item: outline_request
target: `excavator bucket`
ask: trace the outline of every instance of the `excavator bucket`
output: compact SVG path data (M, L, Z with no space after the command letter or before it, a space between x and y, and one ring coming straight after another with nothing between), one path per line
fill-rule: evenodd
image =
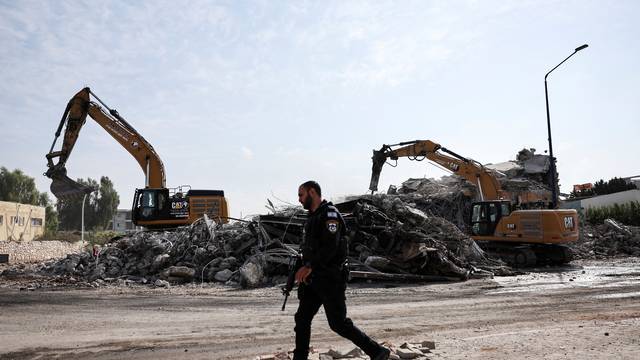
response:
M66 168L62 168L55 171L48 172L46 175L52 179L52 183L50 187L51 192L61 201L77 198L90 193L96 190L95 188L77 182L73 180L66 175Z

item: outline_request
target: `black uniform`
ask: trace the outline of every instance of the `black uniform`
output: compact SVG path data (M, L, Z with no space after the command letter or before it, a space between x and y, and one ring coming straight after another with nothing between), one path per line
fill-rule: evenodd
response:
M310 341L311 323L320 306L323 305L330 328L338 334L350 340L372 358L384 349L356 327L346 315L345 293L348 270L345 263L347 255L347 243L343 236L346 230L346 226L341 215L335 207L330 203L323 201L317 210L309 214L304 229L304 238L302 246L304 265L311 267L312 271L309 284L301 284L298 289L299 306L295 316L296 348L294 352L294 360L307 360Z

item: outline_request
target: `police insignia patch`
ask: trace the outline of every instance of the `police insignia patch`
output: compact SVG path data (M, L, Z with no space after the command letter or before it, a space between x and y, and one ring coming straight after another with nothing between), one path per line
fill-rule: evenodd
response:
M329 220L331 221L327 221L327 228L330 233L335 234L338 230L338 223L337 221Z

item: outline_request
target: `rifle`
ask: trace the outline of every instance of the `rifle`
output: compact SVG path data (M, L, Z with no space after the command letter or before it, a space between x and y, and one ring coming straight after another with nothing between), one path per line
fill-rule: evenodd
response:
M285 296L281 311L284 311L289 296L295 284L295 276L297 272L302 266L302 259L300 254L290 255L288 272L289 271L286 284L282 289L283 295Z

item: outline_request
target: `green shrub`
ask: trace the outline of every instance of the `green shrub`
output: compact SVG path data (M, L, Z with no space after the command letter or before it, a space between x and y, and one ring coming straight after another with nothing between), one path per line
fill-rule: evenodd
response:
M607 206L592 208L586 210L586 220L591 224L602 224L606 218L611 218L626 225L640 226L640 202L636 201L632 201L624 204L615 204L611 206Z

